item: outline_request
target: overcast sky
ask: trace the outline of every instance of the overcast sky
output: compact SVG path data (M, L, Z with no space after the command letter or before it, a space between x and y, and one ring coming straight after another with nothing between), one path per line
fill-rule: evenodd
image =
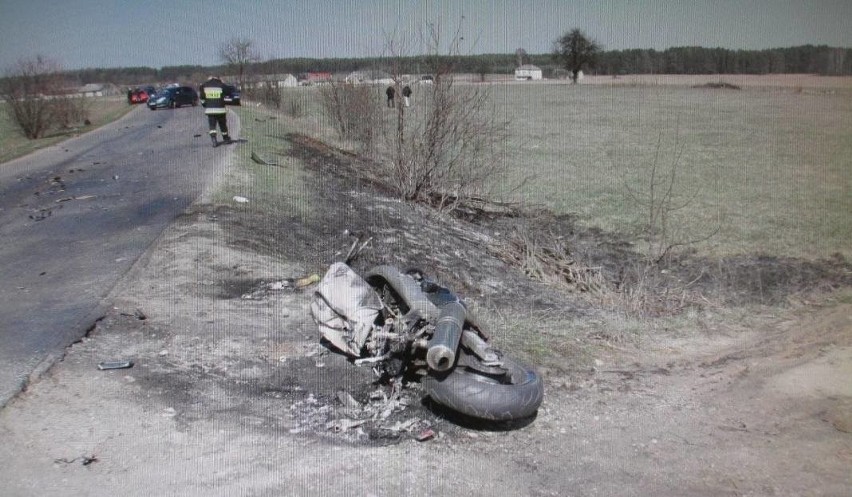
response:
M262 58L313 57L359 57L387 55L389 39L405 47L406 54L415 55L422 49L421 34L428 21L440 26L444 42L459 28L463 38L460 49L464 54L511 53L520 46L530 53L549 53L553 41L566 31L578 26L608 49L643 48L664 49L673 46L694 46L757 49L809 44L852 47L852 0L410 0L0 0L0 68L7 68L20 58L40 54L55 58L67 68L132 66L217 65L217 47L235 37L251 38Z

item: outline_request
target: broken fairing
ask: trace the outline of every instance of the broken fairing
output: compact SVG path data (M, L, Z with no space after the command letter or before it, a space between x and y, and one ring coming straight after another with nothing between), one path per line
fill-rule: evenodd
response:
M342 263L336 263L331 266L317 286L311 305L311 313L323 337L341 351L355 357L359 357L382 307L379 297L367 282L346 265Z

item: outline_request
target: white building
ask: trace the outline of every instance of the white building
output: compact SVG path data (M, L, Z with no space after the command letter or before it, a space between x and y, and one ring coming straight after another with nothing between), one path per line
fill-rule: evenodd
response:
M534 65L529 64L525 64L516 68L515 73L515 80L542 80L542 70L538 67Z
M77 93L85 97L100 97L104 95L104 84L97 84L91 83L83 86L78 89Z
M250 82L243 83L245 87L259 87L263 85L277 88L294 87L298 86L297 78L291 74L266 74L254 76Z
M355 71L349 74L344 80L348 83L381 84L387 85L394 84L394 80L392 75L386 72L379 70L358 70L360 71Z

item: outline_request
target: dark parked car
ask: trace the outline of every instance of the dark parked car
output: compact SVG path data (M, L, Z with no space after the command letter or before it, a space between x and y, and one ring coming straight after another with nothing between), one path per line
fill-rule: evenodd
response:
M190 105L194 106L198 105L199 99L197 92L193 88L185 86L174 86L165 88L158 93L153 98L149 98L147 105L151 110L155 110L159 108L174 108L186 105Z
M224 88L224 101L226 105L241 105L241 94L239 89L235 86L226 84Z

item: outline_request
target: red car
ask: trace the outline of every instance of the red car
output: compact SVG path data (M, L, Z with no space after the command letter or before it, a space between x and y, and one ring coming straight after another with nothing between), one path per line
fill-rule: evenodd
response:
M149 98L149 94L145 89L137 88L128 92L128 103L132 105L133 104L138 104L147 102Z

